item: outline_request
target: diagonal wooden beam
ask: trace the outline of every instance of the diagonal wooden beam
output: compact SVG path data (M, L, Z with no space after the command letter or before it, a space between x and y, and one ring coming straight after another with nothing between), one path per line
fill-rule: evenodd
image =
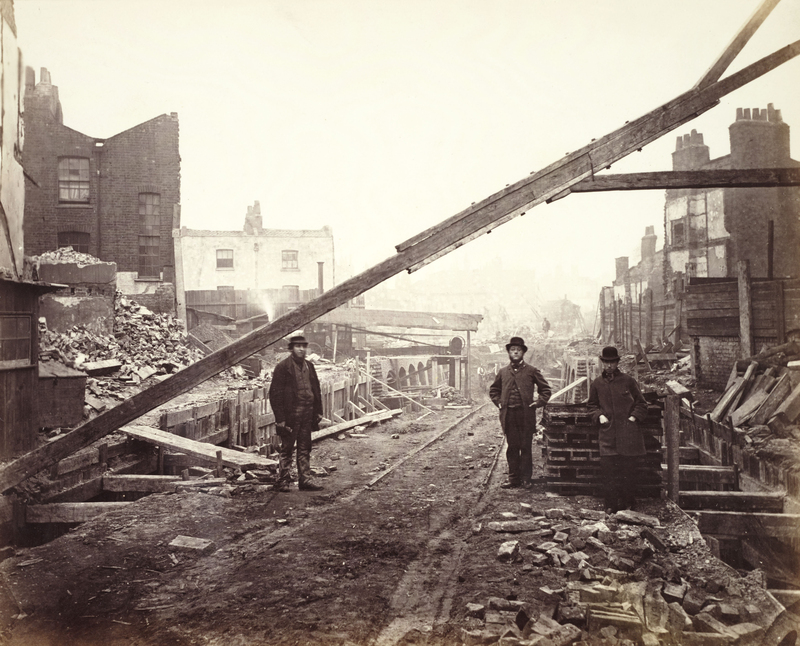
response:
M795 186L800 186L800 168L767 168L765 169L737 169L653 172L623 174L595 175L572 186L568 191L572 193L665 189L739 188Z
M701 89L717 81L771 12L780 0L764 0L732 40L723 52L707 71L694 87L697 89Z
M424 260L412 266L410 272L417 270L472 240L521 215L531 208L561 194L572 186L658 138L712 108L720 98L800 54L800 40L791 44L739 71L701 90L691 90L613 132L566 156L560 160L419 234L396 247L399 252L424 244L433 236L447 229L457 233L457 241L426 256Z
M397 247L398 254L336 286L316 299L257 329L225 347L212 353L163 381L140 392L60 438L10 462L0 472L0 492L5 492L23 480L205 381L402 271L420 267L520 214L525 209L563 191L588 176L713 107L720 98L800 54L799 40L733 75L700 91L690 91L610 134L481 202L479 206L467 210Z

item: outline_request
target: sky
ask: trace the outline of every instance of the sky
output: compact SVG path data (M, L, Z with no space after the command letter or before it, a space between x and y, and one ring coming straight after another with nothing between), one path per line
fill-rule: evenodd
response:
M188 0L15 0L18 41L26 66L48 69L61 97L65 125L93 137L107 138L161 114L178 112L180 129L182 225L195 229L241 230L248 205L259 200L266 228L333 228L337 259L357 274L392 255L397 244L692 88L758 6L759 0L337 0L227 0L223 3ZM646 225L653 225L663 245L663 191L573 195L535 209L424 268L418 277L449 267L476 267L498 256L507 268L549 270L559 267L611 284L615 257L628 255L635 264ZM670 170L676 136L697 128L715 158L729 153L728 129L737 107L762 108L772 102L795 132L791 157L800 160L800 56L728 96L710 111L614 165L612 173ZM731 66L728 74L800 38L800 0L782 0Z

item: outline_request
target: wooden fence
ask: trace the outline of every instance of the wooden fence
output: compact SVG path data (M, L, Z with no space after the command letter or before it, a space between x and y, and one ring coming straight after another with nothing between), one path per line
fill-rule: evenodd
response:
M659 302L654 302L652 289L645 290L635 301L618 299L613 299L613 288L604 288L604 293L600 300L600 319L602 342L635 351L635 341L639 340L643 346L658 345L667 341L676 342L685 331L686 314L683 305L683 294L679 292L676 298L671 297Z
M275 430L275 418L268 400L268 388L259 388L238 393L213 402L186 408L164 412L161 416L159 426L163 430L197 441L245 447L267 445L277 448L279 442ZM366 377L352 375L332 381L321 382L321 391L324 417L335 423L357 418L368 412L373 412L381 407L367 390L368 386Z

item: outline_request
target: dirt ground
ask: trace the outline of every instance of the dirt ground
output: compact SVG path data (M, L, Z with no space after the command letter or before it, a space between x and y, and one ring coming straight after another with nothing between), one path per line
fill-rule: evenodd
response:
M499 488L507 475L496 411L486 398L473 408L444 411L417 421L407 415L362 431L367 437L325 438L314 445L312 465L330 470L322 492L276 493L266 484L233 485L192 493L154 494L75 528L48 544L19 550L0 564L0 643L11 646L166 645L335 644L339 645L462 644L462 629L480 629L481 620L467 616L467 603L486 603L490 596L525 601L528 614L550 613L566 599L565 587L579 575L574 568L534 565L533 552L523 548L517 561L502 562L496 557L501 543L516 538L524 545L534 540L532 536L494 532L488 524L514 515L523 518L547 516L575 524L590 516L603 517L600 500L589 496L563 497L547 492L541 481L529 490ZM736 604L757 603L760 589L754 576L745 577L713 558L688 517L661 500L644 500L640 510L661 519L660 536L668 547L653 554L638 552L635 576L650 580L683 581ZM194 553L169 546L178 535L206 539L214 543L205 553ZM622 554L637 550L634 539L616 546ZM542 476L541 455L535 446L535 479ZM628 527L607 518L610 529Z

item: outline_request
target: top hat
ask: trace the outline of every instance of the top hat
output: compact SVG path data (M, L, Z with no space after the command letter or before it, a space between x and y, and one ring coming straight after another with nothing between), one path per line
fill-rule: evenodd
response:
M507 352L510 348L510 347L515 345L517 346L521 346L524 352L527 352L528 349L524 341L521 337L512 337L506 347Z
M620 361L620 356L619 356L617 348L613 346L608 346L603 349L599 358L602 361L610 362L615 361Z
M308 345L308 341L306 340L304 336L299 335L290 337L288 344L288 349L292 349L296 345Z

